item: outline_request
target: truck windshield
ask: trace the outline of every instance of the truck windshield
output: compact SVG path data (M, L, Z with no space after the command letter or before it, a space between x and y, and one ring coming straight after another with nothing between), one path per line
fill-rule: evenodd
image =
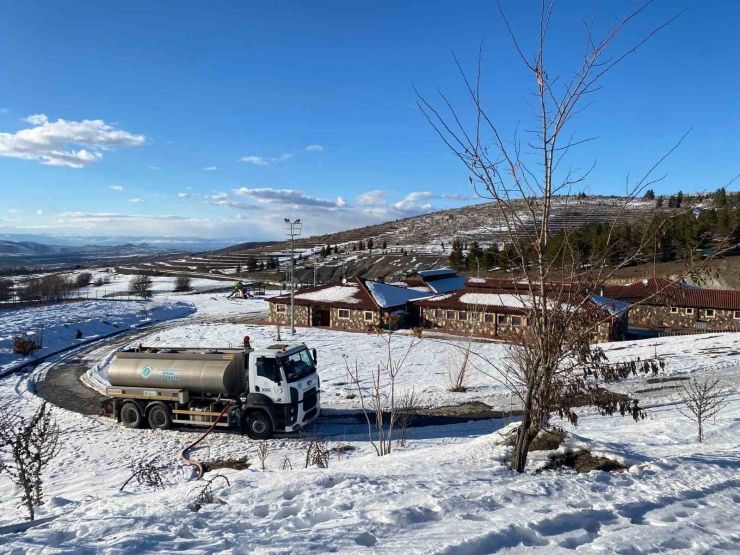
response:
M314 372L314 367L313 360L307 349L303 349L295 353L279 357L284 369L287 381L294 382L301 380Z

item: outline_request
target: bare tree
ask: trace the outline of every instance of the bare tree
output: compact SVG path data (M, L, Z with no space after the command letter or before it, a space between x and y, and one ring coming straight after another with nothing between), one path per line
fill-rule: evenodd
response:
M368 426L368 435L378 457L392 453L393 433L398 420L399 410L397 384L398 377L412 351L418 344L421 338L422 328L414 329L407 347L398 356L394 354L393 341L395 333L392 329L399 317L388 314L383 316L387 329L378 328L377 333L385 341L385 358L367 374L356 360L354 366L350 366L348 357L344 356L347 374L354 385ZM371 379L370 391L366 392L362 385L366 377Z
M6 408L0 409L0 475L5 474L22 491L21 500L27 511L31 521L35 519L35 507L43 505L43 471L60 451L59 439L60 431L45 401L40 406L32 418L28 420Z
M707 376L700 378L695 376L678 387L679 402L677 404L678 411L684 416L696 422L697 426L697 439L699 443L703 443L704 433L704 422L714 418L724 409L727 404L728 391L722 387L719 378Z
M76 288L80 288L88 286L92 281L92 273L88 271L84 271L76 276L74 284Z
M231 485L227 477L220 474L218 474L204 481L202 487L196 489L197 493L194 505L196 511L200 509L202 505L209 504L225 504L224 501L216 497L214 489L214 484L220 479L224 481L229 488Z
M269 444L264 441L259 444L258 449L258 457L260 461L261 465L261 470L266 472L266 460L269 454Z
M506 248L501 254L505 266L520 280L521 288L514 293L520 298L526 326L514 336L510 356L502 363L490 360L491 376L507 386L520 401L523 413L510 465L513 470L524 472L529 445L554 413L577 424L576 406L595 404L603 414L622 413L638 419L644 416L635 400L607 394L600 384L618 381L634 374L657 372L663 364L657 360L610 363L602 349L590 345L607 331L614 316L612 309L594 300L618 269L650 259L659 247L665 220L647 212L638 236L627 247L619 232L630 212L648 187L663 178L654 176L658 167L681 143L682 139L637 180L626 179L625 194L618 202L599 251L586 253L578 242L577 226L567 225L576 203L573 187L583 187L593 167L583 169L568 167L567 158L574 148L596 137L579 138L572 129L573 119L585 109L606 75L679 15L656 26L634 44L613 53L616 39L632 21L643 13L653 0L640 0L600 36L596 36L595 16L585 23L584 47L574 71L563 76L548 73L549 65L563 67L562 61L552 61L546 47L555 1L543 0L533 44L525 46L514 31L500 4L499 10L518 57L531 77L531 100L527 98L532 125L521 133L518 127L510 139L483 104L481 92L482 56L479 52L476 76L471 80L455 57L472 110L470 119L440 92L443 109L438 109L417 92L417 104L444 143L469 171L470 182L480 196L493 201L490 229L503 231ZM686 274L695 270L693 256L688 257ZM560 233L558 242L553 241L556 230Z
M445 369L448 392L465 392L467 389L467 379L472 368L471 359L470 341L466 346L460 346L451 342L443 357L443 365Z
M139 295L143 297L147 297L151 295L151 290L153 283L150 273L145 272L134 276L129 283L129 292L132 294Z
M14 283L11 279L0 278L0 301L6 301L10 299L14 284Z
M398 447L405 447L407 440L408 429L416 418L416 413L418 409L419 399L414 390L407 390L400 396L396 412L397 414L396 420L399 431L399 436L397 442Z

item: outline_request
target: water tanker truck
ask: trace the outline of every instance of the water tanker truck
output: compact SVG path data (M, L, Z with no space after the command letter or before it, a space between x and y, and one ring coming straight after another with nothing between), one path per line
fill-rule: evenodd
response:
M147 424L154 429L168 429L174 424L181 425L236 428L254 439L267 439L275 432L291 432L304 427L318 416L320 411L320 381L316 369L316 351L309 352L304 343L276 343L265 348L252 349L248 337L244 341L244 349L210 349L143 347L118 351L108 371L107 399L104 404L105 413L130 428L139 428Z

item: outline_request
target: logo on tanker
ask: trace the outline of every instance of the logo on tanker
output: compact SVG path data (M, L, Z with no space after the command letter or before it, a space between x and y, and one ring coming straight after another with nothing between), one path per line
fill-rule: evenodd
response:
M146 379L150 377L152 370L153 369L149 366L145 367L141 370L141 376Z

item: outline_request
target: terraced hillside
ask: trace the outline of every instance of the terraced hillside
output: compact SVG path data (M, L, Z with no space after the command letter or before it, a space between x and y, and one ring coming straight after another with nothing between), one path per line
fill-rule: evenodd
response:
M320 236L300 237L295 242L296 280L305 284L329 282L357 275L372 278L392 279L414 270L446 266L453 238L460 238L469 243L475 240L484 246L493 243L508 243L511 238L493 202L456 208ZM133 264L122 268L122 272L152 271L166 275L185 273L193 276L232 281L238 278L278 283L285 280L290 258L288 242L244 243L209 253L175 258L146 264ZM645 218L648 213L656 209L653 201L635 201L627 210L623 210L624 199L616 197L593 197L578 199L564 197L556 201L550 224L553 231L592 222L635 221ZM527 215L523 204L516 211L518 226L514 234L519 235L539 223ZM331 246L329 256L319 257L321 248ZM370 239L374 249L358 250L360 241L367 247ZM247 271L252 259L258 268Z

